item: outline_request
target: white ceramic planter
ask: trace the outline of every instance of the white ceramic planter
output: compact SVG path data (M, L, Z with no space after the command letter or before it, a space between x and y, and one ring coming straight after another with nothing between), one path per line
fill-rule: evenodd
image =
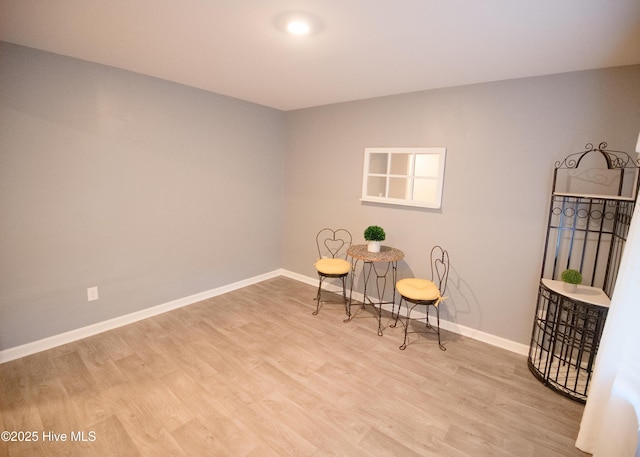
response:
M380 252L381 244L381 242L379 241L368 241L368 249L367 247L368 252Z
M577 291L577 284L573 284L565 282L564 281L563 286L564 290L569 293L576 293Z

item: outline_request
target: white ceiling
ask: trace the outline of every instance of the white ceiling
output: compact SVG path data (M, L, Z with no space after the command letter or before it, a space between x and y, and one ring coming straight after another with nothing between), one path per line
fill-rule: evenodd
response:
M6 41L153 76L283 110L287 110L421 90L563 72L640 63L640 0L0 0L0 40ZM311 37L284 36L274 25L276 17L286 11L303 11L314 14L323 24L321 32Z

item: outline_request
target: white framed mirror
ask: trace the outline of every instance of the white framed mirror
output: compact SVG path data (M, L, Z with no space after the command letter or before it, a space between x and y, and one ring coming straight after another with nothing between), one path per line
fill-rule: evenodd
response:
M446 147L402 147L400 148L365 148L362 191L361 201L416 206L430 208L441 208L445 165Z

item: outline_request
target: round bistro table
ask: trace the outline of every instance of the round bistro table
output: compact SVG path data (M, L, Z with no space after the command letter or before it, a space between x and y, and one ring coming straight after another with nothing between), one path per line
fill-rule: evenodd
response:
M378 318L378 335L383 336L381 323L382 311L382 306L386 304L392 304L392 316L395 309L395 297L396 291L395 286L397 278L397 262L404 258L404 254L401 250L388 246L381 246L380 252L369 252L366 243L362 245L354 245L349 248L347 253L352 259L352 274L351 289L348 306L348 318L343 322L349 322L352 318L351 310L353 286L355 279L356 268L359 262L363 261L363 307L368 304L373 306ZM384 297L387 287L389 271L391 273L391 277L393 289L392 301L384 301ZM377 297L370 297L368 290L368 284L372 278L375 282Z

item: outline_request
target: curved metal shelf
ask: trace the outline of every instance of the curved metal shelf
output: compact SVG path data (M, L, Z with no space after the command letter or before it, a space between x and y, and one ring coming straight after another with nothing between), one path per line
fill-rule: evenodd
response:
M560 291L562 282L542 279L539 288L539 297L528 361L529 370L547 386L572 399L584 403L586 400L596 354L608 310L608 297L599 289L585 286L582 292L571 294Z

